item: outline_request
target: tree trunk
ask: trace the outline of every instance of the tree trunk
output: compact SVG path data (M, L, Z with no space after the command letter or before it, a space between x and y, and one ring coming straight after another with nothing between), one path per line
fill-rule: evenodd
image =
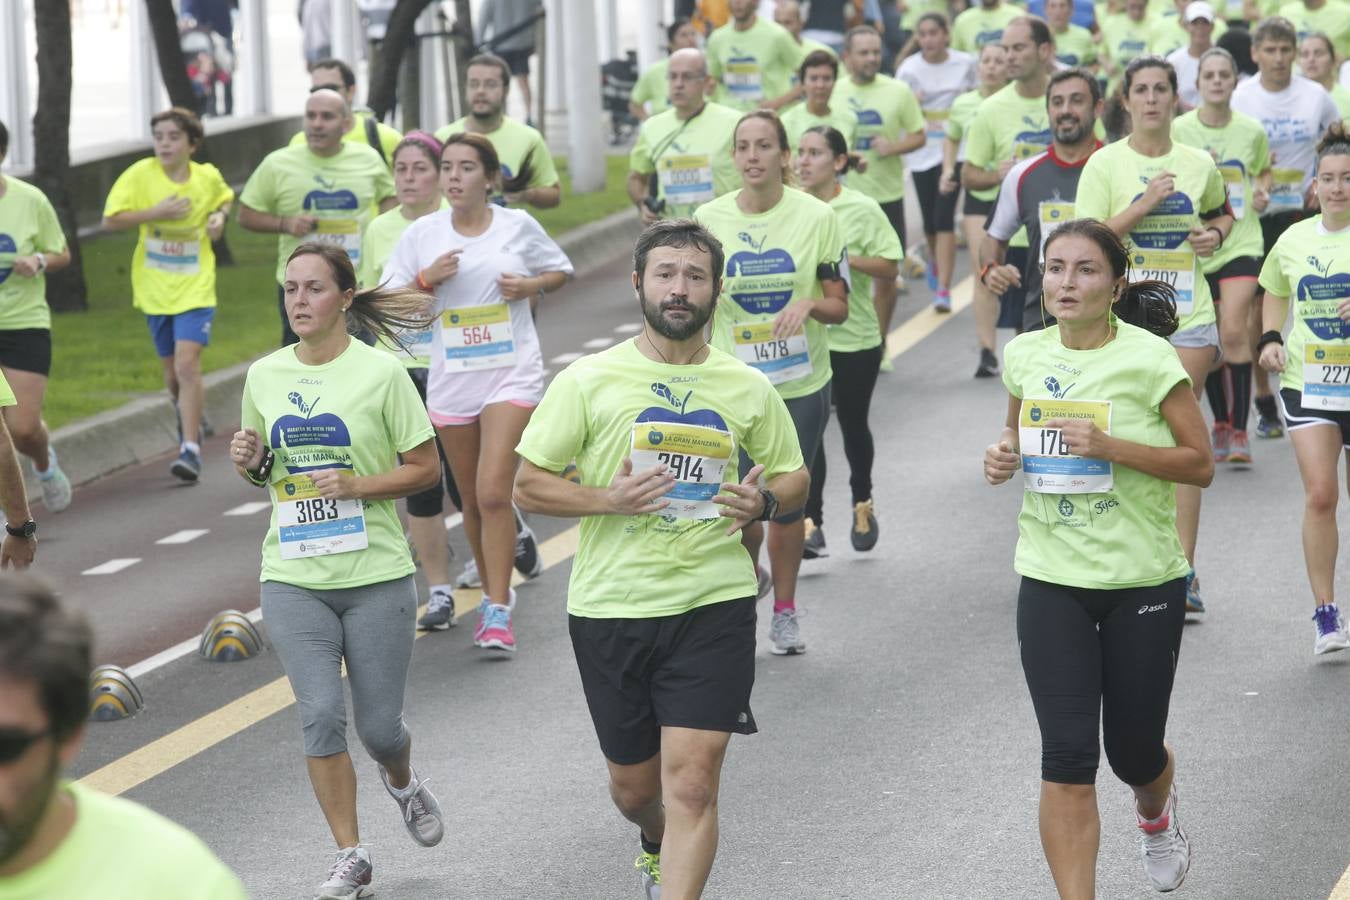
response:
M172 0L144 0L155 46L161 77L172 105L196 111L198 101L187 71L186 61L182 52L176 12Z
M432 0L398 0L387 23L386 33L371 74L367 100L367 104L378 119L383 120L394 106L399 69L406 52L414 44L416 20L430 4Z
M46 277L46 296L51 309L60 312L88 309L87 287L84 276L75 213L67 187L70 164L69 139L71 109L73 52L70 6L67 2L39 2L34 4L38 79L38 93L34 125L36 163L33 181L52 203L62 227L71 253L71 265Z
M456 20L452 29L455 53L457 76L456 81L458 88L458 110L467 111L467 76L468 62L475 53L475 42L472 24L472 0L456 0L455 5Z

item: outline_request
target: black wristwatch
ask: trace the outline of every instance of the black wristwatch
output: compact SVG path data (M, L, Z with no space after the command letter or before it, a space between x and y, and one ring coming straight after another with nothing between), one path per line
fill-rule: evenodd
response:
M26 539L32 539L37 529L36 523L31 517L17 529L13 527L6 521L5 528L9 535Z
M775 518L778 514L778 508L779 504L775 495L770 490L760 487L759 492L763 501L763 509L757 520L760 521L767 521Z

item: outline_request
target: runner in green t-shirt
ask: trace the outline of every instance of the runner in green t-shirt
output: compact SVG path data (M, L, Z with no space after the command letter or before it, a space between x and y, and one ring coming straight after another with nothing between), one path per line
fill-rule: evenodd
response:
M46 298L46 274L67 267L71 257L65 236L52 205L38 188L0 172L0 371L17 398L17 404L4 409L3 415L15 447L29 459L39 478L45 508L54 513L68 508L72 498L71 484L58 462L41 412L51 366L51 315ZM8 153L8 130L0 121L0 164Z
M1157 57L1139 57L1126 67L1123 80L1125 102L1134 127L1129 139L1105 146L1088 159L1081 175L1075 204L1077 216L1102 220L1131 246L1133 277L1165 280L1176 289L1179 326L1171 338L1198 398L1206 377L1221 359L1215 313L1208 283L1201 275L1198 260L1216 252L1227 239L1234 223L1222 177L1209 153L1174 142L1171 136L1172 109L1176 98L1176 74L1170 64ZM1177 491L1177 528L1192 569L1188 577L1187 612L1194 617L1205 614L1195 567L1201 500L1200 487L1180 484Z
M881 37L868 25L851 29L845 36L843 60L850 76L836 82L831 106L852 111L857 119L856 139L850 147L860 155L866 165L849 176L849 186L879 201L898 239L903 244L907 238L904 209L905 169L904 154L923 148L927 138L926 123L921 106L912 89L902 81L878 73L882 57ZM896 302L897 288L894 280L879 279L874 282L874 300L882 334L888 334Z
M363 143L377 151L392 170L394 150L403 136L397 130L381 122L368 110L356 110L356 80L354 71L343 61L336 59L326 59L317 63L310 69L311 91L327 88L337 91L353 106L352 126L343 134L343 140ZM303 130L293 136L290 142L291 147L306 144L306 136Z
M493 201L500 204L526 205L541 209L557 207L561 201L561 189L559 177L543 136L535 128L506 116L504 112L511 71L504 60L489 54L474 56L468 63L465 87L470 109L469 115L437 130L434 137L443 142L452 134L462 132L480 133L493 143L502 166L503 191Z
M1050 147L1052 136L1045 96L1054 61L1054 43L1049 27L1039 18L1023 16L1009 22L1002 35L1007 54L1006 72L1012 82L980 104L967 132L966 158L961 171L961 182L971 196L992 202L1004 177L1016 162L1037 155ZM974 290L976 335L981 349L975 378L997 376L996 327L1003 297L996 297L977 280ZM1010 241L1005 263L1024 270L1028 253L1025 229L1019 229ZM1004 296L1020 310L1023 302L1013 287Z
M831 375L826 327L847 319L847 253L837 216L826 204L785 184L791 152L781 123L771 111L759 110L744 115L734 132L735 161L742 175L743 188L698 208L695 218L729 250L721 295L712 326L712 345L763 371L787 401L804 459L813 460L828 418ZM768 545L775 600L770 636L776 653L792 654L805 650L796 616L797 577L803 553L804 530L802 510L787 506L770 523ZM752 560L758 560L763 531L757 524L743 534ZM741 468L748 469L751 459L742 457Z
M872 490L873 439L868 422L870 406L885 348L872 299L871 279L896 279L904 252L877 201L838 182L852 163L842 134L828 126L815 126L801 136L797 149L797 167L802 189L833 208L844 234L850 269L848 316L844 322L827 326L832 376L831 391L850 471L853 517L849 539L855 550L868 552L875 546L879 532ZM811 488L806 510L804 558L810 559L826 555L823 528L823 493L826 476L825 448L821 443L811 464Z
M1350 57L1350 5L1342 0L1292 0L1278 6L1278 15L1290 21L1296 29L1300 46L1308 35L1318 33L1326 34L1334 46L1336 57Z
M248 895L240 881L202 841L185 828L128 799L113 797L64 776L81 751L89 707L89 674L93 666L93 632L88 620L37 580L6 580L0 588L0 682L4 687L0 711L4 789L0 804L4 839L0 849L0 899L17 900L246 900Z
M833 49L818 40L803 36L805 22L800 3L795 0L778 0L774 10L774 21L789 32L798 49L798 58L791 77L791 85L795 90L801 83L801 65L809 55L817 51L825 53L837 60L837 55Z
M841 133L850 148L854 146L858 119L853 111L839 106L831 107L831 100L838 77L838 60L834 54L821 50L806 54L798 71L798 81L803 86L804 102L790 106L780 117L794 151L802 134L810 128L821 125L833 127Z
M0 543L0 568L26 569L32 564L36 549L36 524L33 520L17 455L4 418L0 414L0 510L3 514L7 532ZM2 373L0 375L0 408L14 407L18 401Z
M1103 60L1103 71L1108 80L1108 96L1118 88L1125 68L1133 59L1148 52L1153 24L1148 15L1148 0L1125 0L1124 12L1111 14L1100 19L1101 53Z
M1350 118L1350 90L1338 81L1338 54L1330 36L1321 32L1313 32L1301 38L1299 46L1299 66L1304 76L1322 86L1331 96L1343 119ZM1347 23L1350 27L1350 5L1346 5Z
M698 206L737 188L740 179L732 157L732 133L741 113L704 98L710 82L703 52L693 48L680 49L669 58L667 71L671 108L646 120L639 129L637 140L630 154L630 170L626 184L629 197L647 224L662 218L690 217Z
M1147 322L1164 334L1177 326L1169 286L1156 281L1129 283L1130 255L1118 237L1100 222L1079 218L1057 229L1045 244L1044 303L1058 324L1017 336L1006 347L1003 379L1009 395L1004 429L985 452L984 477L996 486L1024 471L1015 568L1021 576L1015 630L1026 681L1042 736L1040 816L1042 846L1061 897L1094 897L1099 837L1095 783L1103 741L1114 772L1134 794L1143 868L1153 889L1166 893L1181 885L1190 866L1189 843L1177 820L1176 756L1163 741L1184 618L1186 560L1175 527L1174 485L1207 486L1214 471L1203 416L1179 360L1166 341L1133 323Z
M707 343L704 334L719 295L724 262L721 244L705 230L685 220L652 224L636 242L633 284L645 325L638 337L575 362L553 379L517 449L523 460L514 488L520 506L537 513L583 520L568 592L569 629L586 700L609 772L611 797L624 817L640 827L641 851L636 862L647 897L700 897L712 866L717 841L695 839L714 828L722 765L731 734L757 731L749 701L755 673L755 570L737 538L737 530L805 501L808 477L785 404L763 375ZM738 479L736 460L742 449L759 462ZM575 458L580 484L559 476Z
M952 47L963 52L975 53L987 44L1001 43L1005 27L1013 20L1025 14L1021 9L999 0L981 0L979 5L969 7L957 15L952 26Z
M1064 67L1090 67L1095 65L1097 60L1097 45L1092 33L1087 28L1070 22L1073 11L1073 0L1045 0L1044 5L1046 22L1050 27L1054 37L1056 60Z
M661 59L640 74L630 96L629 110L637 120L642 121L670 108L667 81L668 59ZM677 19L667 28L668 54L672 55L682 49L698 47L700 36L698 31L687 18L682 17Z
M339 93L325 88L311 93L305 105L306 145L279 149L270 153L250 176L240 197L239 225L253 231L278 234L278 260L276 274L283 347L297 340L285 314L284 279L285 262L292 251L307 239L341 246L359 267L362 234L375 209L382 213L397 204L389 167L371 147L341 140L351 120L351 108Z
M359 735L412 838L421 846L435 846L444 835L439 805L410 763L411 740L404 723L404 696L412 650L417 603L413 563L394 502L432 485L440 469L430 420L402 366L392 355L351 338L360 329L391 339L397 331L426 324L425 298L415 290L359 289L350 256L335 244L306 242L287 259L284 286L286 311L299 340L251 364L244 383L240 427L230 442L230 459L243 480L268 492L273 510L262 546L261 604L268 632L301 706L306 769L338 850L319 897L350 897L371 883L370 851L359 843L354 770L347 749L343 662Z
M1334 596L1336 559L1340 546L1336 509L1341 490L1338 471L1343 457L1350 460L1350 279L1344 261L1350 254L1350 131L1344 122L1332 124L1318 143L1313 184L1321 214L1294 224L1277 239L1260 272L1260 284L1266 293L1262 314L1264 332L1259 341L1259 363L1266 371L1280 374L1280 398L1305 492L1302 537L1306 565L1315 606L1315 655L1350 648L1350 637ZM1286 347L1281 336L1292 300L1296 300L1294 320Z
M774 22L757 15L758 0L729 0L731 20L710 35L706 47L709 71L717 86L714 99L723 104L742 111L758 108L778 109L800 97L800 90L791 86L791 75L797 68L801 55L799 46L786 30Z
M138 228L138 238L131 265L133 303L146 317L167 389L180 417L180 452L169 468L172 475L189 483L197 480L201 472L201 426L204 402L200 355L209 341L216 303L216 267L212 242L222 237L234 194L214 165L193 163L191 156L199 147L204 134L200 119L188 109L174 108L151 117L154 156L134 163L116 180L104 205L103 226L106 231Z
M1267 204L1268 193L1254 190L1256 185L1268 183L1271 164L1267 136L1260 122L1230 107L1238 72L1234 59L1225 49L1212 48L1199 59L1198 88L1202 105L1172 122L1172 137L1178 142L1209 152L1223 177L1235 223L1228 238L1215 254L1199 261L1216 303L1224 365L1209 374L1205 383L1214 419L1212 439L1215 461L1250 465L1252 458L1247 428L1252 388L1252 358L1249 317L1258 288L1257 278L1263 254L1263 240L1259 216Z

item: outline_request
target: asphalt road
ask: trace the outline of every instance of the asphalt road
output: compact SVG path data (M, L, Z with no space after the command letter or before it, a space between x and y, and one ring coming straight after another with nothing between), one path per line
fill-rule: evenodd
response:
M705 896L724 900L860 898L1041 898L1055 896L1036 836L1039 737L1021 675L1014 632L1016 488L990 489L979 476L983 446L999 432L1006 396L997 381L975 381L973 325L967 309L897 358L895 373L883 376L873 409L880 544L868 555L847 548L848 496L837 429L826 438L833 465L824 523L832 556L806 565L800 595L807 655L774 658L762 634L753 706L761 734L733 740L724 776L720 854ZM1193 842L1194 866L1178 896L1198 898L1326 898L1350 862L1350 813L1340 798L1350 653L1313 660L1309 596L1298 546L1301 494L1288 440L1257 443L1254 467L1222 470L1206 493L1199 566L1210 616L1186 631L1168 733L1179 760L1180 814ZM432 783L446 813L446 839L431 851L413 844L370 762L356 749L363 839L373 847L378 898L636 898L636 831L612 809L566 634L564 608L571 523L539 518L550 566L519 592L517 656L488 657L470 647L467 625L417 641L407 703L416 766ZM304 898L325 873L330 840L304 774L296 716L275 684L282 674L274 653L242 664L210 664L188 656L142 677L148 709L128 722L92 725L74 775L90 774L195 830L240 874L255 898ZM71 512L44 523L44 568L97 622L104 660L133 661L193 635L216 609L256 607L257 552L266 514L223 515L262 495L230 478L217 440L201 487L170 486L159 465L121 474L79 493ZM624 335L615 329L636 321L624 263L568 287L540 317L546 360ZM1100 897L1152 897L1139 865L1128 791L1102 766ZM78 574L113 557L142 560L114 575ZM896 321L920 311L927 291L913 281ZM156 545L155 540L183 529L210 529L186 545Z

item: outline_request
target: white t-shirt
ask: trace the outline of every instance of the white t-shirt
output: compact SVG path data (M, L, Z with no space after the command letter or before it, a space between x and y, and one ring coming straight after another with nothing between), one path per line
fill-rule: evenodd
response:
M1188 47L1183 47L1174 51L1166 57L1167 61L1172 64L1178 78L1178 93L1182 102L1187 109L1192 109L1200 104L1200 96L1198 88L1199 58L1191 56Z
M442 210L417 219L402 234L383 272L386 282L395 285L413 284L420 272L449 250L461 248L457 273L436 287L433 309L437 315L430 352L428 383L428 409L449 416L471 415L486 400L539 401L543 387L543 366L540 346L527 299L506 302L496 282L501 274L533 276L556 270L571 274L574 268L565 254L526 211L492 206L492 222L483 234L467 238L454 230L451 210ZM509 334L500 326L509 324Z
M941 165L947 113L956 97L977 87L976 58L968 53L949 49L947 58L943 63L933 64L926 62L921 53L915 53L903 61L896 71L896 78L904 82L911 88L923 111L926 122L926 143L922 148L904 155L905 164L911 171L925 171Z
M1281 191L1281 170L1298 170L1303 174L1298 193L1305 191L1311 182L1315 166L1315 145L1328 126L1340 119L1340 113L1330 95L1320 84L1299 76L1294 76L1286 90L1271 93L1262 86L1260 77L1253 77L1236 86L1230 107L1260 120L1268 136L1275 182L1271 192L1272 201L1263 216L1285 211L1289 206L1278 201ZM1284 194L1293 192L1292 181Z

